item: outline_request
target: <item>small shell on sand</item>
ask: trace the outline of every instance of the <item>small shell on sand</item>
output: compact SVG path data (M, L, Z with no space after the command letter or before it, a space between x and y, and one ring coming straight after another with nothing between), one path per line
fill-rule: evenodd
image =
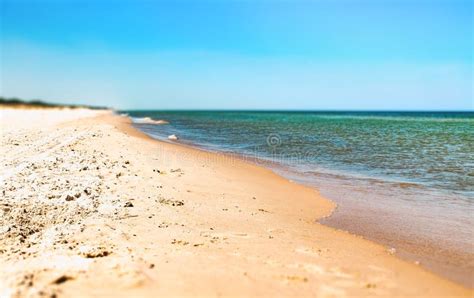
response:
M173 134L167 137L169 138L167 139L172 140L178 140L178 137L175 135Z

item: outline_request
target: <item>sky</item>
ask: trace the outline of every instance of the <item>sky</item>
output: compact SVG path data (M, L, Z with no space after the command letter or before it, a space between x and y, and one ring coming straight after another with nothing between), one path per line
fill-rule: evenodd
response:
M140 0L127 1L117 0L0 0L0 96L66 103L79 103L114 107L120 109L242 109L341 110L474 110L473 83L473 0L316 0L312 1L232 0L195 1L191 0L162 1Z

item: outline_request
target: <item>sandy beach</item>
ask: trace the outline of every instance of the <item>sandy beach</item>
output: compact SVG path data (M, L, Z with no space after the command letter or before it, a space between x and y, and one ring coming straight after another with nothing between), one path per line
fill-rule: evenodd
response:
M0 204L0 297L193 296L301 296L324 297L365 296L473 296L473 291L435 275L415 264L398 259L390 249L345 232L318 224L317 220L330 215L335 206L332 202L320 196L316 190L293 183L264 168L227 156L151 139L132 127L128 118L115 115L111 112L81 109L1 109L0 114L1 133L2 193Z

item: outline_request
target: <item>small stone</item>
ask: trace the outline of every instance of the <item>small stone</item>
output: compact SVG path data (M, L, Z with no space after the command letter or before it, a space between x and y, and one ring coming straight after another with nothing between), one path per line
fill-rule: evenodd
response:
M61 284L69 280L72 280L73 278L69 276L63 275L62 276L58 278L54 281L52 282L55 284Z
M167 139L172 140L178 140L178 137L174 134L171 135L167 137L169 138Z
M134 207L134 205L130 202L126 202L124 206L125 207Z
M72 196L68 194L69 195L66 195L65 199L66 201L70 201L74 200L74 196Z

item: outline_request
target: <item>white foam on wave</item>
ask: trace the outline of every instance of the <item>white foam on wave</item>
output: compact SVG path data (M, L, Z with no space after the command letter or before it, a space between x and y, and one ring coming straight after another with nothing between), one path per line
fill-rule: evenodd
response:
M165 120L155 120L149 117L144 117L142 118L132 118L133 122L143 124L154 124L158 125L169 124L169 122Z

